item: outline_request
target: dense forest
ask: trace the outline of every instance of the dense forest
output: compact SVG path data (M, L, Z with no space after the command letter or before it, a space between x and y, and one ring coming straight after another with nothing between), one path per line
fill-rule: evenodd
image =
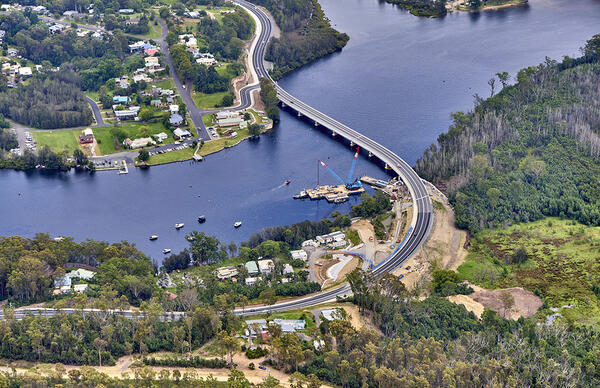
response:
M16 88L0 94L0 113L20 123L42 129L64 128L88 125L92 122L92 113L79 85L79 78L71 71L64 71L59 75L53 75L46 78L42 77L34 77L29 83L20 85Z
M260 97L263 102L265 106L265 112L269 118L275 121L279 121L280 112L278 104L279 104L279 100L277 96L277 92L271 80L263 77L260 81Z
M346 388L371 387L522 387L597 386L600 382L597 368L600 352L600 332L595 328L538 325L532 319L506 320L486 309L480 321L463 307L434 296L420 300L411 295L397 278L392 276L376 279L356 270L349 278L354 294L354 300L366 316L371 317L382 334L368 328L356 329L347 321L333 321L321 325L321 331L335 339L335 346L316 353L309 362L298 369L305 374L315 374L321 379Z
M349 39L348 34L340 33L332 28L328 20L325 16L317 0L257 0L257 4L265 6L272 14L282 32L281 38L272 38L267 49L265 58L275 64L271 75L276 79L281 78L284 74L333 52L341 50L346 44Z
M437 145L432 145L416 163L416 170L422 177L446 188L455 209L457 226L475 232L488 227L500 227L516 222L526 222L549 216L572 218L589 225L600 225L600 189L596 181L600 175L600 90L597 86L600 82L600 35L596 35L583 49L584 55L576 59L565 57L561 63L548 59L538 66L529 67L518 72L515 85L510 85L507 73L497 73L503 89L495 95L496 78L489 81L492 97L485 100L477 96L474 112L453 114L454 122L448 133L439 136Z

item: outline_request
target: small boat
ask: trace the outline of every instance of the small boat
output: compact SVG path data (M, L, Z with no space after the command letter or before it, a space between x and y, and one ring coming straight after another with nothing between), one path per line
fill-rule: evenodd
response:
M177 229L177 230L182 228L184 227L184 223L179 223L175 224L175 229Z
M242 222L240 221L238 221L234 223L234 227L237 228L241 227L242 226Z
M171 252L171 249L166 248L162 250L163 254L167 254Z
M198 217L198 222L200 223L204 223L206 221L206 217L203 215Z
M284 182L285 185L289 185L291 183L291 179L290 181L289 179Z
M157 235L153 235L148 238L150 239L148 240L153 241L158 239L158 236Z

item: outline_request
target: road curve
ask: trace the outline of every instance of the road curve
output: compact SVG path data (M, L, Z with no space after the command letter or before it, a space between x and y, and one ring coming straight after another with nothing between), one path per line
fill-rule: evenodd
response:
M411 223L412 228L403 245L372 271L377 276L393 270L415 254L420 246L426 241L433 223L433 207L425 186L422 180L410 166L400 157L382 145L328 116L294 97L274 82L277 93L281 102L302 115L323 126L368 151L383 162L400 177L407 186L413 200L414 211ZM243 315L259 314L271 311L280 311L305 307L327 302L334 300L339 296L344 296L351 292L349 285L344 283L341 287L289 301L280 302L271 306L261 306L235 310L236 314ZM259 78L271 78L264 64L264 55L272 29L271 21L268 17L260 8L245 0L233 0L239 5L255 16L262 26L256 46L251 53L254 69Z

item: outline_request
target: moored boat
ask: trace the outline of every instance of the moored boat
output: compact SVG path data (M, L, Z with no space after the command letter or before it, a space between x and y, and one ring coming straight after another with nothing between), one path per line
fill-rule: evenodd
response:
M162 250L163 254L167 254L171 252L171 249L167 248L166 248Z
M198 222L200 223L204 223L206 221L206 217L203 215L202 215L198 217Z
M153 235L148 238L150 239L148 240L153 241L158 239L158 236L157 235Z
M242 226L242 222L240 221L238 221L234 223L234 227L237 228L241 227Z
M184 223L179 223L175 224L175 229L180 229L184 227Z

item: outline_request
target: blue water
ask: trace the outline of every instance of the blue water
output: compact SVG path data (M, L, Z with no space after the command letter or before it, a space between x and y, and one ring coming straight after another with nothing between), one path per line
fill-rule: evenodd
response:
M564 53L576 57L579 48L594 34L600 32L600 0L533 0L526 6L476 14L456 13L441 19L417 18L392 6L372 0L321 0L325 12L339 30L347 32L352 39L344 50L297 71L279 82L291 93L356 129L381 142L413 164L440 133L448 130L450 112L471 108L474 94L489 95L488 79L496 72L507 71L514 75L519 68L542 62L546 56L559 60ZM318 220L336 211L347 212L355 200L342 205L291 200L293 194L316 183L316 158L323 159L344 178L348 174L353 150L291 114L282 111L280 126L257 142L247 142L209 157L200 164L186 162L154 167L144 172L133 168L128 175L118 175L114 172L50 174L0 171L0 235L32 236L38 232L71 236L78 240L91 238L111 241L129 240L153 258L160 259L162 248L170 248L175 252L186 247L185 234L194 229L213 234L225 242L241 242L262 227L293 223L307 219ZM385 172L361 155L355 176L368 175L385 179ZM337 183L328 173L320 170L320 183ZM195 221L198 215L206 215L207 223L200 225ZM187 224L181 231L175 231L173 225L179 222ZM233 223L239 220L244 223L240 229L233 229ZM154 243L147 240L152 233L160 236ZM287 178L293 181L288 187L282 185Z

